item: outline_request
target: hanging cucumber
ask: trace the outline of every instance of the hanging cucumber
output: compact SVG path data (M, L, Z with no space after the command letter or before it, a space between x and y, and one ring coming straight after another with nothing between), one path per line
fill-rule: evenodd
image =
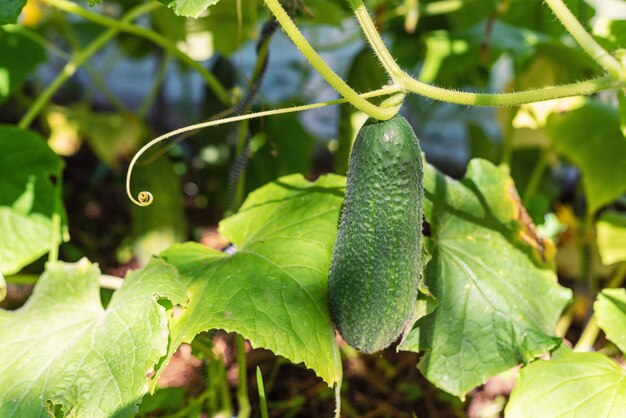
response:
M423 196L423 173L421 153L418 140L408 122L400 115L382 122L369 120L359 132L350 157L345 200L329 277L329 296L330 312L339 332L348 344L363 352L372 353L386 348L398 338L406 326L410 326L416 301L421 267Z

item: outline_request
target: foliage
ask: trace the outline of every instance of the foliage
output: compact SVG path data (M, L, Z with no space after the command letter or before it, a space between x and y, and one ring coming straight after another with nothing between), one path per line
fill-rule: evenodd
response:
M179 270L181 278L190 295L189 306L172 324L172 342L170 356L181 342L189 342L201 331L218 328L241 333L255 346L268 348L296 363L303 362L331 385L341 381L341 365L328 310L326 293L327 275L343 192L344 179L336 176L321 177L316 183L310 183L296 175L282 178L252 193L238 213L220 224L221 233L237 246L237 252L231 256L191 243L175 246L163 253L163 257Z
M52 181L60 182L63 165L62 159L52 152L39 136L31 132L8 126L0 126L0 234L4 238L0 242L0 274L14 274L50 250L55 239L58 243L60 230L53 225L55 216L59 218L62 211L62 204L59 190Z
M347 417L367 414L350 395L354 376L372 363L392 376L387 359L410 355L423 377L408 387L386 388L370 375L371 393L400 393L411 402L410 414L426 415L434 407L449 415L502 413L509 417L578 416L621 417L626 407L626 380L619 362L626 349L626 112L626 26L609 4L575 0L513 1L319 0L121 0L89 1L89 7L70 0L7 0L0 10L0 243L0 416L177 416L251 414L245 348L244 339L302 367L284 380L291 387L297 373L315 374L343 398ZM337 337L328 310L328 272L344 197L347 165L354 138L367 118L390 119L402 109L424 148L425 242L424 266L413 329L383 356L362 357ZM262 366L256 373L261 414L298 413L307 396L275 393L276 371L265 378ZM159 387L187 346L201 367L201 381L193 390ZM217 329L236 333L230 360L211 333ZM490 386L507 375L515 388L492 396ZM304 116L296 112L340 104L339 119L329 110ZM234 408L230 389L235 369L239 370ZM136 207L123 196L124 171L131 160L125 186ZM207 122L170 133L174 127L209 118ZM268 36L273 23L283 28L283 35ZM188 140L165 141L177 134L194 136ZM330 403L329 388L315 402ZM145 157L145 153L159 143L163 147ZM34 290L26 302L18 294ZM134 70L148 83L137 83ZM170 132L148 142L150 135Z
M571 293L558 285L551 267L554 254L553 244L538 237L520 202L511 179L501 170L483 160L472 160L464 179L460 182L444 177L430 166L425 177L426 199L425 214L431 228L431 237L428 241L432 258L424 272L426 284L439 304L434 312L419 321L402 345L402 349L427 352L418 367L431 382L450 393L462 396L494 375L557 347L561 341L553 336L554 326Z
M134 416L143 395L147 392L148 374L168 349L168 331L165 308L159 304L158 298L167 298L173 303L185 303L185 291L174 268L157 259L140 272L130 274L122 287L114 296L106 310L102 309L99 298L99 268L84 259L76 264L49 264L26 305L15 311L0 311L0 323L2 332L0 382L3 388L0 400L0 413L4 416L41 416L63 414L67 416Z
M507 409L507 417L575 416L579 414L583 416L592 415L598 417L613 417L622 415L622 407L626 401L626 387L625 372L612 360L598 353L575 353L566 350L548 361L541 360L523 369Z

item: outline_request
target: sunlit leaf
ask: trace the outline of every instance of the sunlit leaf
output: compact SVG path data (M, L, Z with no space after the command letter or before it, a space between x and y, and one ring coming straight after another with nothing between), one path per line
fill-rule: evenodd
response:
M605 289L599 294L597 300L594 304L594 311L597 317L598 324L605 333L608 339L617 345L622 352L626 354L626 289Z
M122 287L114 295L106 310L102 309L99 290L99 268L84 259L76 264L49 264L46 272L39 280L31 297L23 307L15 311L0 311L0 416L42 417L54 412L58 417L61 412L67 417L133 417L137 411L137 406L148 389L148 375L162 356L168 351L168 333L166 310L158 303L157 298L167 298L173 303L184 303L186 296L175 269L160 260L155 260L143 270L129 274Z
M418 321L400 349L414 351L426 351L419 364L420 371L433 383L448 392L461 397L494 375L533 358L559 345L560 340L552 336L555 325L572 292L558 285L553 268L554 247L551 242L540 239L519 200L512 181L505 171L483 160L472 160L464 180L456 181L441 175L429 164L425 172L425 212L432 234L427 244L432 257L424 272L426 284L439 303L434 312Z
M626 261L626 215L620 212L610 211L602 214L599 219L596 225L597 229L597 244L602 260L603 264L608 265Z
M507 418L583 417L606 418L625 417L624 407L626 403L626 372L613 360L601 354L565 352L548 360L539 360L522 369L506 409Z
M209 7L218 4L221 0L158 0L162 3L173 9L176 14L182 16L197 17ZM229 3L233 3L232 1Z
M300 174L285 177L265 186L251 194L238 213L220 223L220 232L237 246L238 251L230 256L193 243L177 245L162 254L168 262L177 267L190 295L189 307L173 320L170 356L180 343L189 342L200 332L215 328L238 332L251 341L253 347L264 347L296 363L303 363L330 384L338 382L341 378L341 363L327 304L327 277L344 190L345 178L336 176L324 176L314 183L307 182Z
M42 138L32 132L8 126L0 126L0 273L11 274L18 272L21 268L34 261L50 250L54 233L53 218L57 212L61 223L63 215L63 206L59 192L51 180L60 181L64 162L53 153ZM56 238L61 241L62 236Z

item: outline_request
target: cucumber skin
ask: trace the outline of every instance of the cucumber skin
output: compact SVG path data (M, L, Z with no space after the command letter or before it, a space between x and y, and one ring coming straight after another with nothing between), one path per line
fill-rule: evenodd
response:
M331 316L340 334L348 344L360 351L370 353L382 350L392 344L412 321L421 269L423 197L423 175L422 158L418 140L408 122L400 115L388 121L380 122L369 119L358 134L350 158L345 199L329 275L329 303Z

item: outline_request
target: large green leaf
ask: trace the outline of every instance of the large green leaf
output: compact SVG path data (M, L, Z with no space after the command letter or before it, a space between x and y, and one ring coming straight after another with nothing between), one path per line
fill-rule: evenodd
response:
M605 289L598 295L598 299L594 304L594 310L600 327L605 333L608 339L617 345L622 352L626 353L626 289Z
M506 410L507 418L583 417L606 418L626 418L626 372L614 360L597 353L584 353L564 352L548 361L540 360L522 369Z
M587 197L590 211L594 212L614 200L626 191L626 177L615 173L626 173L626 137L621 133L619 117L615 108L591 100L588 104L575 110L561 114L552 114L549 118L545 129L557 149L577 165L582 172L584 189Z
M155 260L143 270L129 274L122 287L114 295L107 309L102 308L99 292L99 268L84 259L76 264L49 264L47 270L38 282L31 297L23 307L15 311L0 311L0 416L37 417L49 416L51 412L64 413L66 417L131 417L137 412L137 406L148 389L148 375L162 356L168 351L168 333L166 310L156 301L160 297L168 298L172 303L184 303L186 296L175 269L160 260Z
M570 291L559 286L552 267L553 243L540 240L519 200L513 182L505 171L484 160L471 160L465 179L459 182L442 175L428 164L425 171L425 213L431 229L431 238L426 241L432 257L424 272L426 283L439 302L435 312L418 321L400 349L426 352L419 364L420 371L435 385L452 394L463 397L467 392L496 374L535 357L559 345L560 340L552 336L555 324L570 295Z
M608 265L620 262L626 261L626 214L619 212L609 211L603 213L597 221L597 245L603 264Z
M63 165L63 161L51 151L44 140L32 132L8 126L0 126L0 273L11 274L18 272L21 268L42 256L49 250L54 232L53 220L54 212L63 213L61 198L58 190L52 182L51 176L56 177L56 181L60 181Z
M237 332L248 338L255 347L264 347L297 363L303 362L331 385L341 379L341 363L327 304L327 277L344 190L345 178L336 176L324 176L312 184L299 175L292 175L280 179L252 193L237 214L220 223L220 231L237 246L238 251L231 256L191 243L174 246L163 254L167 261L177 267L190 295L189 307L173 320L170 356L180 343L190 341L200 332L215 328Z

